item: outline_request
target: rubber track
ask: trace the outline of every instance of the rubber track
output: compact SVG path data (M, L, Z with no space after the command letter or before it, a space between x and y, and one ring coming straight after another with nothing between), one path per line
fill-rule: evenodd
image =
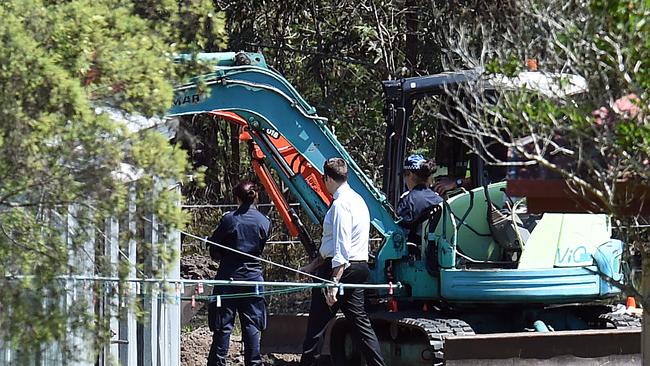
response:
M475 333L469 325L463 321L458 319L438 319L416 318L403 318L397 321L402 326L410 328L416 328L425 333L429 341L434 359L432 365L444 365L444 344L445 340L448 336L461 335L474 335Z
M623 313L609 313L605 314L601 314L598 319L603 322L603 326L606 327L606 325L613 325L616 329L629 328L641 328L641 318L631 315Z

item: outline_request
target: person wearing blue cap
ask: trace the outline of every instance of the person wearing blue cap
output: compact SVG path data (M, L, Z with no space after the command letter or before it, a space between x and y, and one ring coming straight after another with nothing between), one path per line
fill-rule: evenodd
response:
M404 229L408 242L414 243L419 246L421 242L420 232L422 223L433 206L443 203L443 200L438 193L434 192L430 187L431 181L431 177L437 168L436 163L432 160L425 159L422 155L416 154L411 154L405 161L403 167L403 174L405 183L408 189L400 198L397 208L397 213L402 219L399 223Z

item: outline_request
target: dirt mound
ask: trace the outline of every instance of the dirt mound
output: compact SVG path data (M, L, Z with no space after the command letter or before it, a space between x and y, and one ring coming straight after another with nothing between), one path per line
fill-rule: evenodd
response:
M183 278L190 279L212 279L216 274L218 266L208 255L206 255L195 253L183 256L181 259L181 274Z
M212 333L206 325L205 327L201 327L190 332L185 332L181 334L181 364L185 366L204 366L207 364L207 360L212 338Z
M186 366L205 366L207 363L207 359L212 340L212 333L207 326L196 329L190 332L186 332L181 335L181 365ZM230 348L228 360L228 365L237 366L244 365L243 344L240 336L231 335ZM281 354L271 354L267 355L263 355L264 365L270 365L295 366L299 364L299 355Z
M207 312L205 307L201 307L190 321L184 326L184 330L181 335L181 365L186 366L205 366L212 341L212 334L207 325ZM181 277L188 279L212 279L216 274L219 265L210 258L206 251L205 253L196 253L184 254L181 258ZM309 311L309 292L305 291L296 294L267 297L269 312L290 313ZM243 344L240 335L234 333L231 337L228 365L244 365ZM300 356L292 354L268 354L263 356L264 364L269 365L298 366Z

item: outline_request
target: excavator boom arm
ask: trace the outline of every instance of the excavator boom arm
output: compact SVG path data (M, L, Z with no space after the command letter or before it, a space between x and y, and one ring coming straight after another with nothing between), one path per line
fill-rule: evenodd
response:
M324 200L302 174L295 171L284 157L274 140L285 139L304 161L304 164L322 173L322 167L327 158L342 157L348 163L349 171L348 181L352 188L363 197L369 208L372 224L384 238L374 275L374 281L384 281L385 261L403 256L405 251L403 236L384 194L376 188L327 127L325 118L318 116L315 111L280 74L266 68L262 58L257 65L238 65L237 59L232 59L230 65L225 59L213 60L214 72L203 76L177 88L174 98L174 104L168 113L169 117L204 113L231 112L241 117L247 124L251 137L263 153L269 166L274 169L285 184L300 202L303 209L312 221L321 224L330 203ZM248 54L248 60L260 59L260 54Z

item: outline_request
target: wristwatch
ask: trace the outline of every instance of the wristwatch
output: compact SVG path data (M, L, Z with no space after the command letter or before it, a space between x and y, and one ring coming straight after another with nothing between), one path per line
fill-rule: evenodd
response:
M458 188L462 186L464 182L464 179L463 178L459 178L455 180L456 184L457 189Z

